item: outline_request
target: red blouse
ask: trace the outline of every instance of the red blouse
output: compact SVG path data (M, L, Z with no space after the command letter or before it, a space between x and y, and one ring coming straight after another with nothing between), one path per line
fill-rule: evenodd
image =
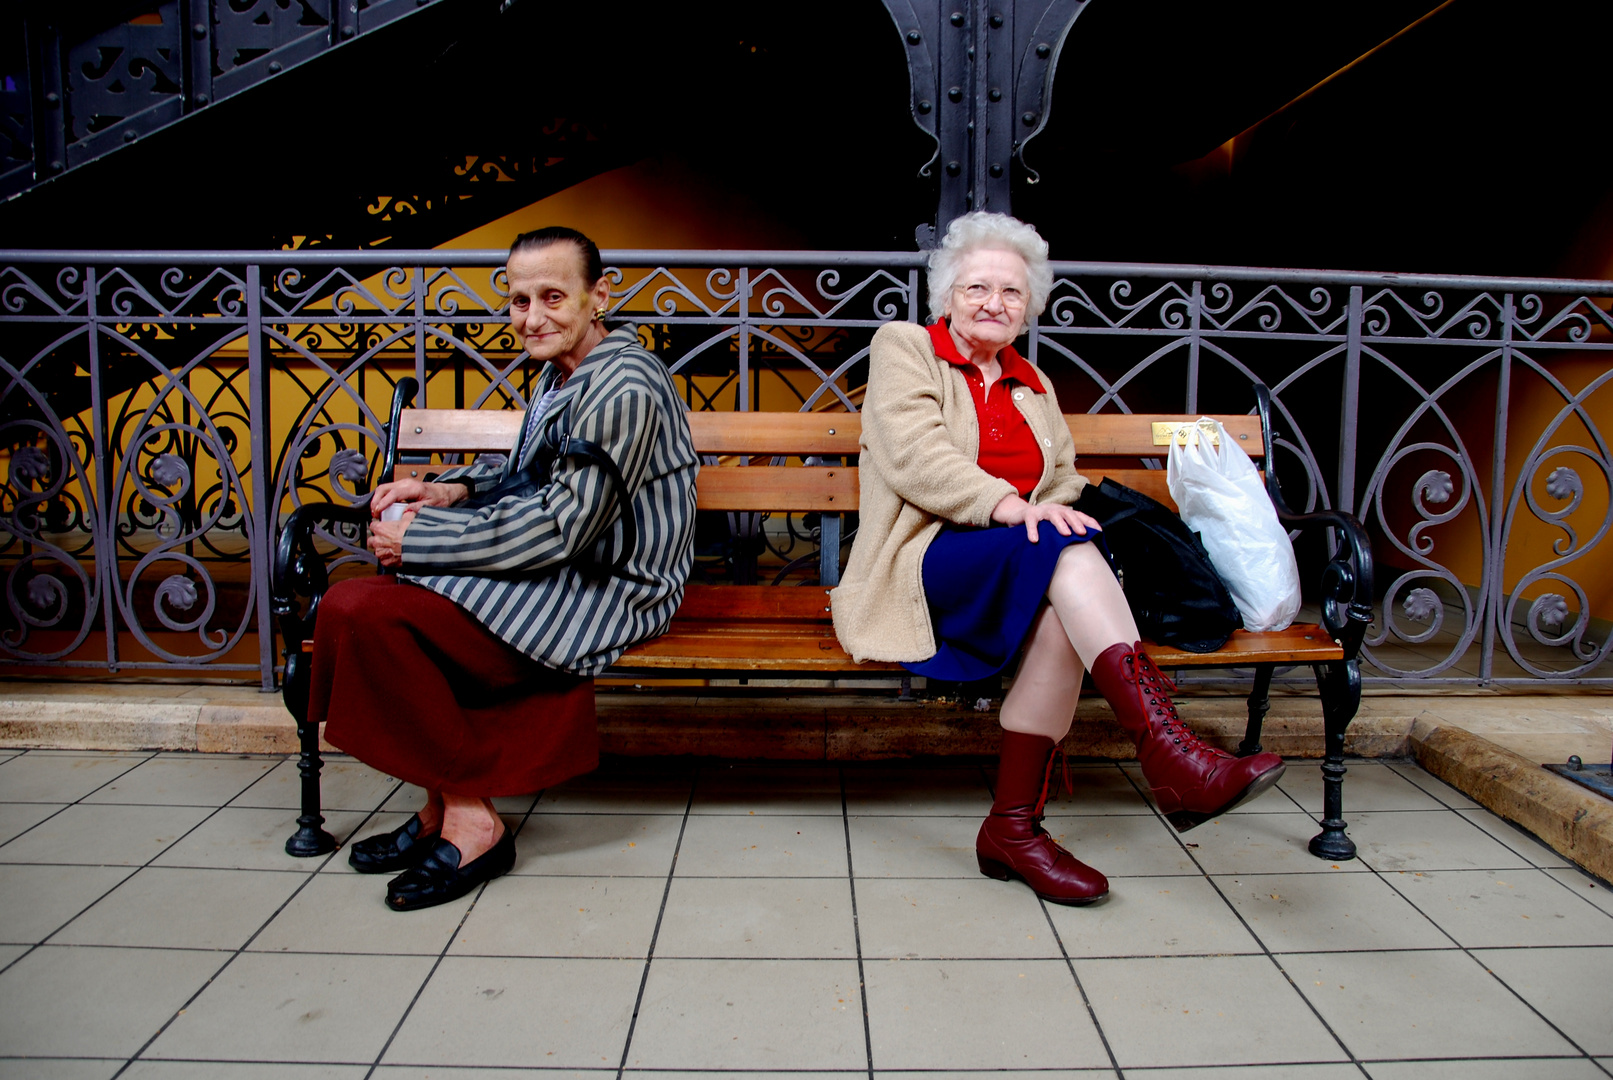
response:
M1041 477L1044 463L1042 451L1025 417L1013 404L1011 384L1038 394L1046 392L1035 370L1010 344L997 355L1002 374L987 390L978 366L961 355L952 338L947 324L943 319L927 327L937 356L962 370L973 397L980 429L980 442L977 463L982 470L1013 484L1021 498L1027 498Z

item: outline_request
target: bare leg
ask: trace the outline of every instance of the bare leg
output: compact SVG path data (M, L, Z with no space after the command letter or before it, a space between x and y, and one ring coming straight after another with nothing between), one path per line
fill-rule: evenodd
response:
M1044 604L1028 634L1019 668L1001 709L999 722L1005 730L1044 736L1056 743L1062 741L1070 727L1080 691L1084 668L1053 609Z
M416 816L420 819L422 835L430 835L440 833L444 816L444 798L442 792L438 790L428 790L426 804L416 812Z
M1059 558L1047 595L1069 641L1082 664L1091 668L1099 655L1115 644L1133 645L1140 636L1123 592L1100 552L1090 542L1068 546Z
M444 807L442 838L461 851L460 865L465 866L495 845L504 833L504 826L490 799L471 796L441 794Z

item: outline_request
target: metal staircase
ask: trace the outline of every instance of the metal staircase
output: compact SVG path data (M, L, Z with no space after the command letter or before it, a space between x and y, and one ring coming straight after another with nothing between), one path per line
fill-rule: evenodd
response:
M41 0L13 5L0 18L0 199L11 197L115 151L387 25L430 8L453 4L497 11L496 0L202 0L107 0L73 4Z

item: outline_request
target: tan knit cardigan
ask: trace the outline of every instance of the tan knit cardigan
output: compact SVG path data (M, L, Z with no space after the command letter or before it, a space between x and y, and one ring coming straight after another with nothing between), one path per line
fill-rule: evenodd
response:
M979 425L972 397L962 369L936 357L927 329L910 323L890 323L877 330L872 342L869 379L862 413L859 527L842 581L831 593L833 623L840 642L854 659L917 662L933 657L937 649L922 580L923 555L945 521L988 527L996 504L1015 491L1013 485L978 468ZM1088 481L1074 470L1074 445L1048 378L1037 370L1046 393L1016 386L1012 398L1043 449L1043 472L1030 496L1030 502L1074 502Z

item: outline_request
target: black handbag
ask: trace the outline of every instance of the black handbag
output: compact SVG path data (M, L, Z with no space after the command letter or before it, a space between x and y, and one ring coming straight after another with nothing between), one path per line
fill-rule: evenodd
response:
M1207 653L1220 648L1243 623L1229 591L1215 570L1198 534L1189 529L1176 514L1149 496L1106 478L1099 484L1086 486L1074 507L1099 521L1131 611L1142 634L1153 641L1192 652Z

